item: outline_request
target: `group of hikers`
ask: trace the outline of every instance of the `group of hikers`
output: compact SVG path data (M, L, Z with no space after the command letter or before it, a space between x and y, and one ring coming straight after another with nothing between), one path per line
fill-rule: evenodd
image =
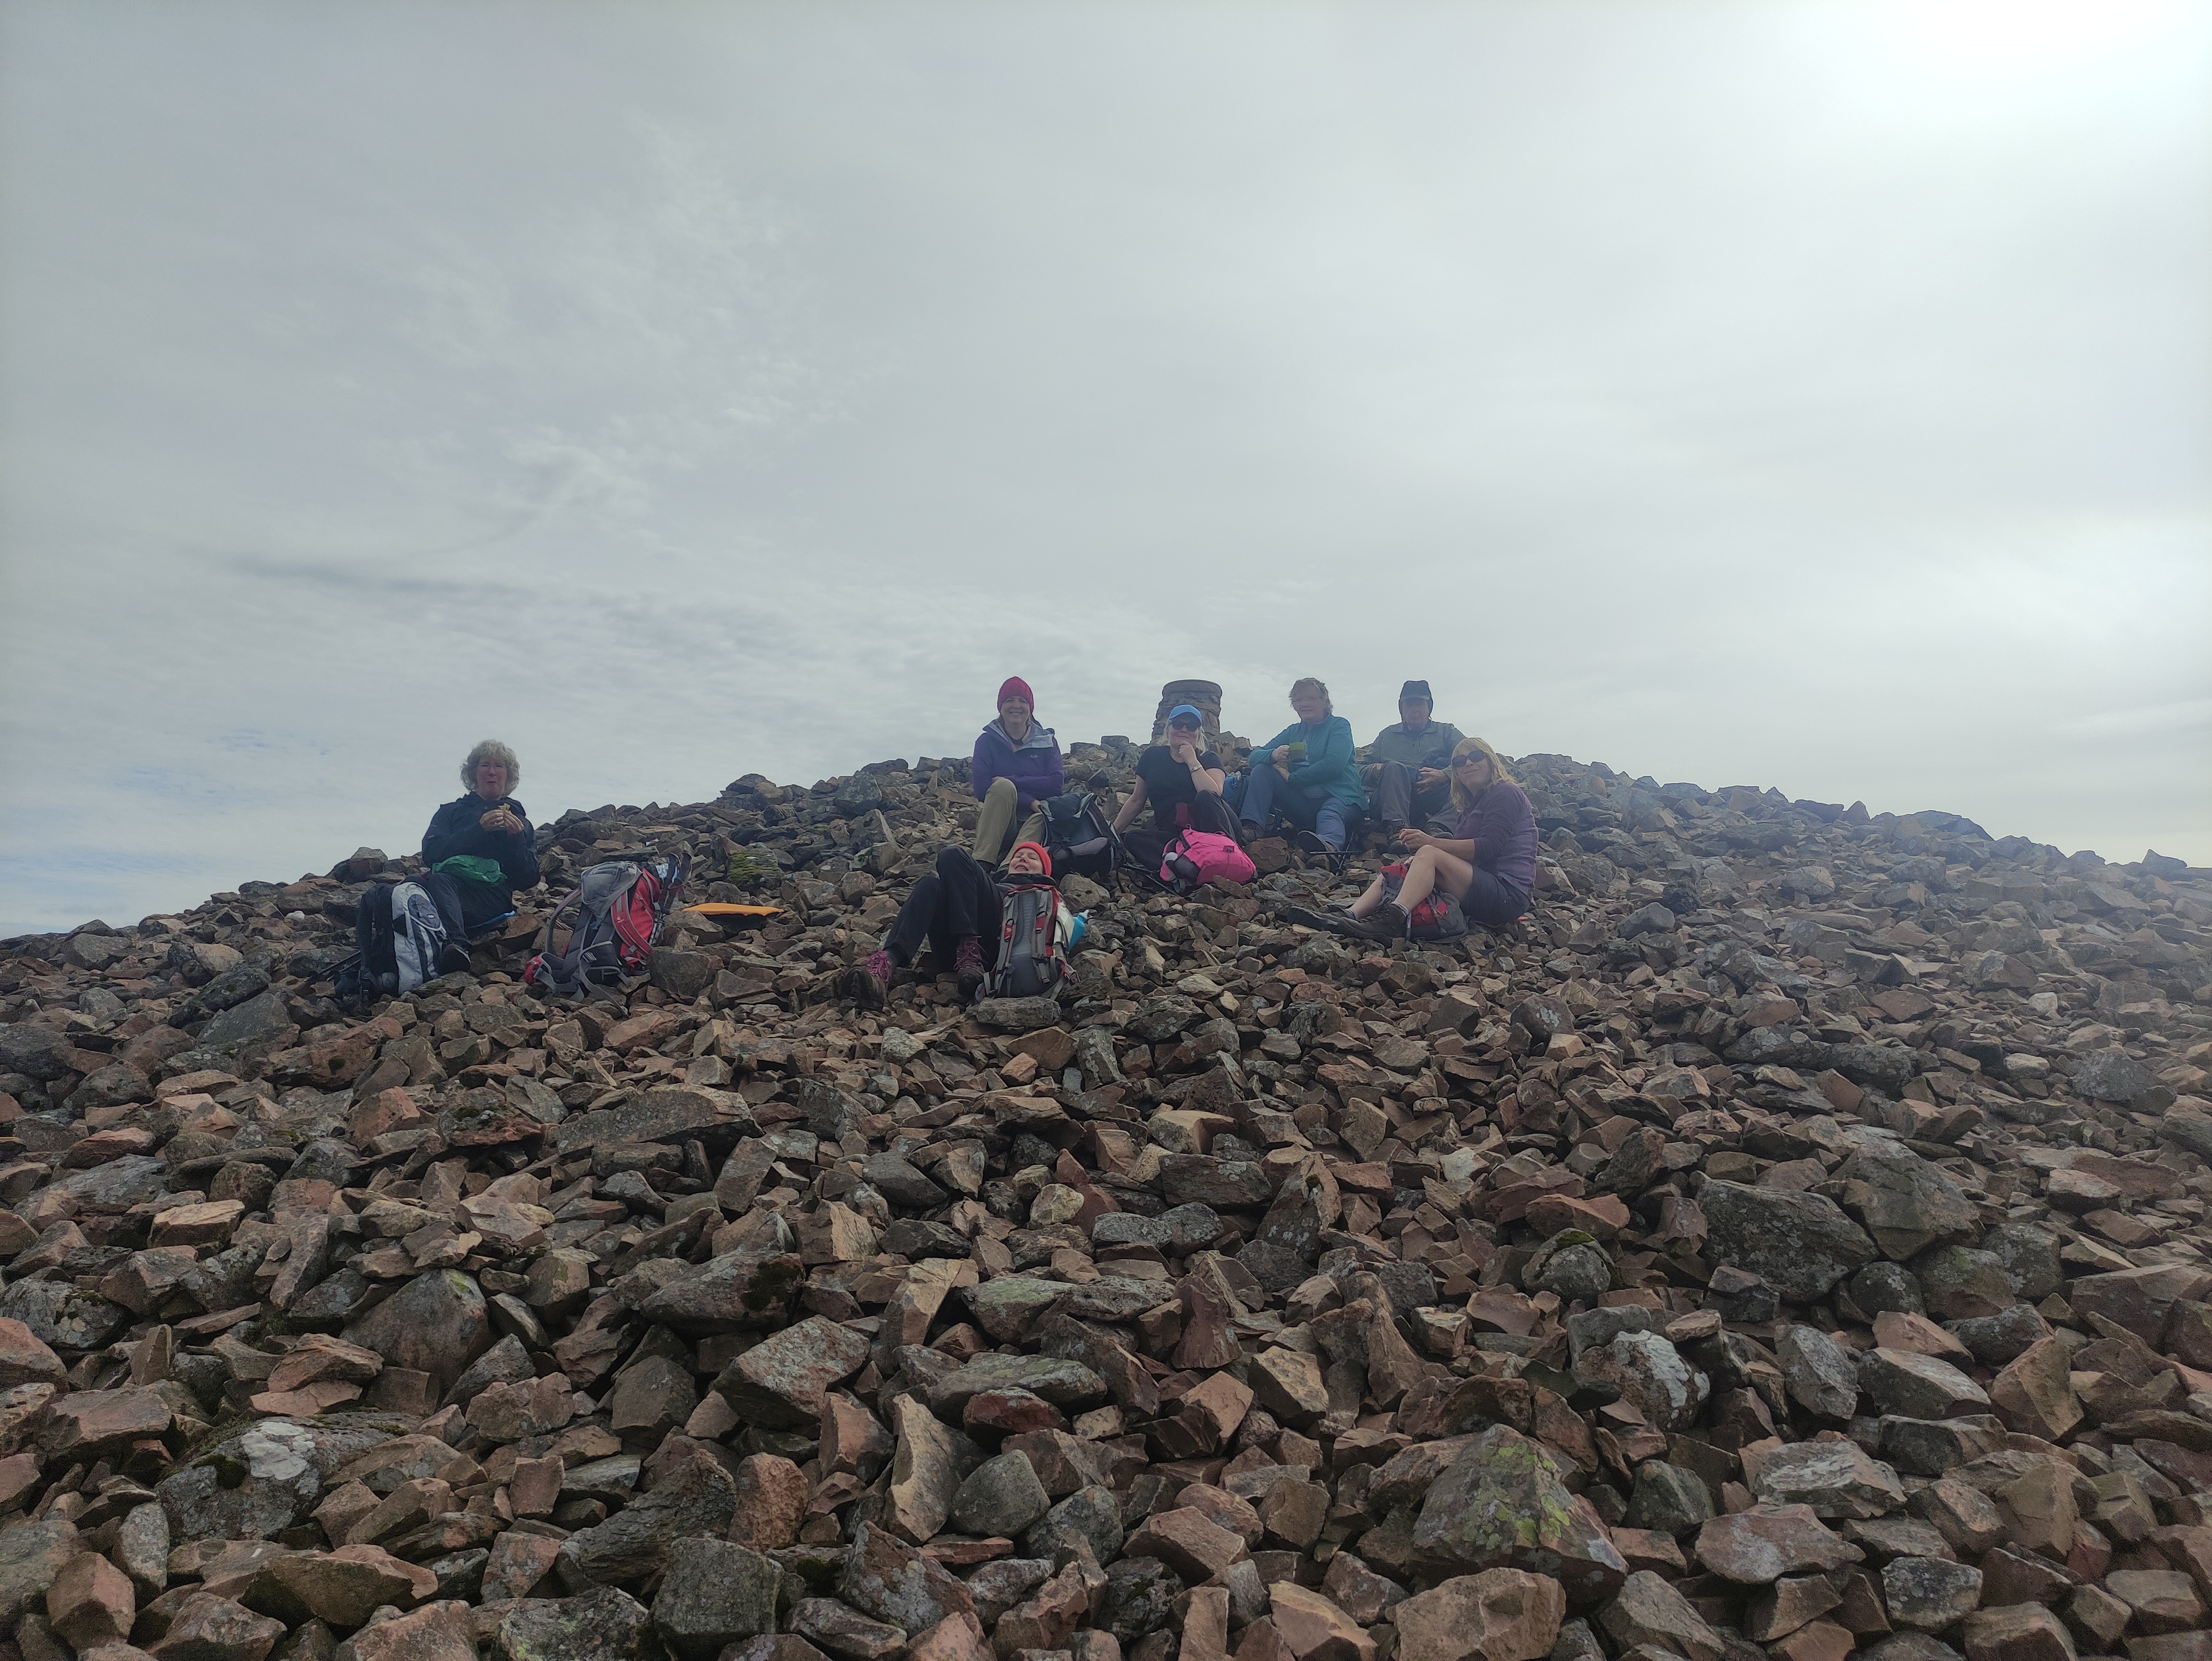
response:
M1318 678L1303 677L1289 691L1296 721L1252 751L1249 770L1236 775L1206 740L1202 711L1186 703L1169 710L1163 739L1139 755L1133 787L1114 812L1110 827L1147 871L1189 832L1248 842L1281 824L1304 852L1340 856L1371 814L1386 844L1407 852L1404 862L1386 866L1348 907L1298 917L1336 932L1377 940L1407 938L1448 899L1467 923L1506 926L1528 911L1534 886L1537 830L1529 801L1490 744L1435 719L1428 682L1407 680L1399 697L1400 721L1383 728L1363 751ZM1066 794L1065 763L1053 730L1037 724L1034 691L1021 677L1009 677L998 690L998 714L978 734L971 760L971 789L980 806L970 846L940 849L933 873L918 881L883 945L848 975L847 991L866 1003L881 1004L895 971L909 964L926 940L940 961L951 960L965 998L992 976L1008 895L1053 879L1045 804ZM1058 928L1076 926L1058 907Z
M1535 879L1537 829L1529 801L1492 745L1435 718L1428 682L1407 680L1398 699L1400 718L1361 750L1321 680L1307 676L1289 689L1295 721L1252 751L1246 770L1237 774L1207 742L1202 711L1188 703L1170 709L1163 738L1139 755L1133 785L1112 813L1111 835L1147 871L1188 841L1213 837L1243 844L1282 827L1305 852L1339 859L1373 818L1386 846L1405 851L1345 908L1296 917L1335 932L1379 941L1420 935L1447 910L1467 925L1507 926L1529 910ZM884 1002L894 972L910 964L925 945L957 974L963 999L1007 981L1010 952L1045 963L1062 955L1083 927L1059 899L1047 830L1049 804L1066 798L1065 763L1053 729L1037 724L1033 689L1017 675L1000 686L997 713L974 745L970 785L979 809L970 845L940 849L933 872L918 879L881 946L847 974L845 991L870 1006ZM472 747L460 770L466 794L437 810L423 838L424 885L471 934L514 911L514 893L540 880L532 824L512 791L520 766L507 745L489 739Z

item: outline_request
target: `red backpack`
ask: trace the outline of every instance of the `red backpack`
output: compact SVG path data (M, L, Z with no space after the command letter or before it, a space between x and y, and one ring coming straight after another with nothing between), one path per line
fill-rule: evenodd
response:
M1469 932L1460 901L1439 886L1410 911L1407 939L1425 941L1448 941L1461 939ZM1382 873L1386 898L1395 902L1409 867L1402 863L1382 867Z
M1041 875L1001 879L1001 923L997 964L980 991L991 999L1054 995L1069 968L1059 927L1060 895L1052 879Z
M589 986L627 988L645 974L650 952L689 875L689 861L679 855L643 865L626 861L607 861L586 869L576 889L562 901L546 923L539 951L525 968L525 983L564 996L579 993ZM567 943L556 952L552 944L563 916L574 909Z

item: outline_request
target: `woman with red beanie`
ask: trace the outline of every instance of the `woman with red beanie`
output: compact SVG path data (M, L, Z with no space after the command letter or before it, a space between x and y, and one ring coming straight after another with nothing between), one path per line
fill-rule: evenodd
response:
M896 918L882 947L845 974L843 990L866 1007L881 1007L886 1000L894 970L908 965L925 940L938 959L952 961L963 1003L971 1000L996 964L1000 947L1005 891L1015 885L1051 877L1048 851L1036 842L1024 840L1012 849L1004 872L995 879L968 851L953 845L939 849L934 874L920 878ZM1073 935L1073 921L1063 905L1056 907L1063 948Z
M1018 816L1032 816L1022 825L1021 838L1033 840L1042 833L1042 815L1033 812L1039 800L1063 794L1064 764L1054 730L1035 724L1034 696L1027 682L1015 675L1003 682L998 694L999 716L984 727L975 743L971 764L971 789L981 807L970 851L975 860L988 866L998 865Z

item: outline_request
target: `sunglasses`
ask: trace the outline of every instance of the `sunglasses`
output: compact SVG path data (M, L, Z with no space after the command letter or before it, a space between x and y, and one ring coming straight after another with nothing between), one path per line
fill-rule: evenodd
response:
M1468 768L1487 764L1488 757L1481 755L1469 755L1455 758L1451 764L1455 768Z
M1195 732L1200 729L1199 723L1178 721L1169 723L1170 730L1188 732Z

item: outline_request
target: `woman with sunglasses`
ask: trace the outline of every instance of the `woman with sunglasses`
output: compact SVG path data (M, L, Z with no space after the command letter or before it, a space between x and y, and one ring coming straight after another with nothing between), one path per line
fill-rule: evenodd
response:
M1128 840L1139 860L1157 867L1166 845L1180 830L1192 829L1226 835L1242 841L1237 818L1222 798L1226 770L1219 756L1205 745L1201 713L1193 705L1178 704L1169 714L1164 742L1147 747L1138 759L1134 785L1114 818L1113 827L1117 833L1127 831L1148 802L1152 809L1152 830L1134 833Z
M1538 835L1532 805L1490 745L1480 738L1465 738L1454 749L1451 759L1451 803L1458 816L1453 836L1443 838L1411 827L1399 832L1399 843L1413 850L1395 897L1386 897L1386 879L1380 874L1347 910L1360 935L1376 940L1405 939L1409 934L1409 915L1439 888L1459 900L1468 923L1498 927L1510 924L1529 910L1534 883Z

